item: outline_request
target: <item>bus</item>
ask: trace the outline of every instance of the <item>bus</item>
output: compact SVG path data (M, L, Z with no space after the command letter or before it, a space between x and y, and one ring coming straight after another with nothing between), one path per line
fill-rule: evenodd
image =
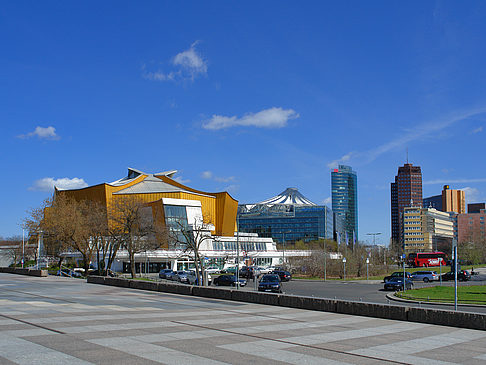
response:
M446 266L446 254L442 252L425 252L423 253L410 253L408 257L407 263L409 267L420 267L441 266Z

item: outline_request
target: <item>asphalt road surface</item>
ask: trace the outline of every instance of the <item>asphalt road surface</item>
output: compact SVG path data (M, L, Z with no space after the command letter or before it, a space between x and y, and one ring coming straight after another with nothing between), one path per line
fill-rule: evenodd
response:
M444 309L451 309L452 305L443 305L415 304L390 300L385 295L393 293L383 290L384 284L378 281L350 281L346 282L340 281L329 281L291 280L293 281L283 283L283 289L285 293L289 294L347 300L354 301L360 301L372 303L387 303L395 305L411 306ZM481 313L486 313L486 306L481 307L475 306L467 306L459 305L459 309L463 311ZM414 282L414 288L418 288L439 285L439 282L430 283ZM486 281L472 281L459 283L459 285L486 285ZM453 282L443 282L442 285L453 286Z
M0 364L178 364L332 364L480 364L486 362L486 331L480 331L339 314L183 296L90 284L82 280L55 277L39 278L0 274Z

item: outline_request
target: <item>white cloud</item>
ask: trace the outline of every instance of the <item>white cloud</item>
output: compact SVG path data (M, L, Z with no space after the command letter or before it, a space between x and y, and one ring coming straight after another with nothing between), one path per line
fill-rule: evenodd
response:
M173 179L181 184L184 184L185 185L189 183L190 183L191 180L189 179L185 179L181 176L178 176Z
M60 139L60 136L56 134L56 128L55 128L51 126L45 127L37 126L33 132L30 132L26 134L20 135L17 137L21 138L26 139L24 138L38 137L39 139L56 140Z
M213 175L211 171L205 171L201 173L201 177L204 179L212 179Z
M201 177L204 179L208 179L213 180L217 182L222 182L224 183L233 182L236 180L234 176L224 177L216 176L210 171L205 171L201 173Z
M173 69L169 72L163 72L162 70L150 71L146 71L146 65L142 65L143 77L153 81L172 81L187 80L194 81L197 77L207 75L208 64L201 54L197 52L196 45L200 42L196 41L186 50L179 53L173 57L170 63Z
M467 119L474 116L482 114L486 112L486 108L480 108L464 112L456 113L437 121L428 122L417 126L413 128L402 136L396 139L377 147L377 148L365 152L365 157L367 162L371 162L383 154L395 149L406 146L408 144L414 141L422 139L438 132L456 123Z
M219 182L223 182L228 183L226 182L231 182L235 181L235 177L234 176L224 177L219 177L215 176L214 179L215 181Z
M466 203L475 203L480 201L480 191L476 188L469 187L466 187L459 189L462 190L465 192L465 197Z
M202 57L195 49L196 44L197 46L198 40L192 44L190 48L180 53L175 56L172 62L174 66L179 66L185 72L191 75L193 80L197 75L203 75L207 73L207 63Z
M46 177L35 181L33 185L27 189L33 191L37 191L52 192L54 189L54 187L64 190L65 189L77 189L86 187L89 185L81 178L63 178L55 179L51 177Z
M422 140L431 136L439 135L439 132L457 123L476 116L486 113L486 107L464 111L452 113L447 116L437 120L420 124L408 130L404 131L400 137L392 140L369 150L360 152L353 153L350 159L355 163L357 162L363 165L372 162L382 155L396 149L403 148L413 142L418 140Z
M444 184L452 184L473 183L479 183L486 182L486 178L478 178L474 179L440 179L424 181L423 185Z
M330 197L328 197L324 199L323 202L324 205L329 206L332 204L332 198Z
M249 126L265 128L280 128L285 127L290 119L295 119L299 117L298 113L291 109L283 109L279 107L271 107L273 108L266 109L256 113L248 113L240 118L233 116L229 117L220 115L213 115L211 119L207 121L203 124L203 128L210 130L216 130L238 126Z
M349 152L341 157L341 158L332 161L327 164L328 168L334 168L343 163L349 161L354 154L354 152Z
M231 185L226 186L223 190L230 193L235 193L239 190L240 186L240 185L235 184L231 184Z
M481 126L477 128L472 131L473 134L475 134L479 133L483 131L483 127Z

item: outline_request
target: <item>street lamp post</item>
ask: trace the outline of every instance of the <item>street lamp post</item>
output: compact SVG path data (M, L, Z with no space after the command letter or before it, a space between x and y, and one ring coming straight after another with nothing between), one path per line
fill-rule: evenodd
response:
M235 272L236 276L236 290L239 290L240 283L239 280L239 217L237 214L237 229L236 236L237 234L236 247L237 252L236 263L236 268Z
M324 237L319 237L320 240L321 238L324 242L324 281L328 280L327 279L327 245L326 241Z
M458 284L457 271L458 255L457 246L457 242L455 238L452 242L453 246L454 264L454 310L457 311L458 302L457 291Z
M366 258L366 262L367 274L367 282L369 279L369 258Z
M375 248L375 242L376 236L383 234L381 232L377 232L375 233L368 233L366 234L373 237L373 245L372 252Z
M407 291L406 290L406 279L405 262L406 255L405 252L402 256L403 264L403 292Z
M282 237L283 243L282 260L282 264L285 268L286 267L285 262L285 234L287 233L291 233L291 231L285 231L287 232L282 232L283 238Z
M376 236L383 234L381 232L377 232L375 233L367 233L367 235L373 236L373 249L375 246L375 242Z
M344 257L342 261L343 263L343 279L345 282L346 278L346 261L347 261L345 257Z
M23 233L22 236L22 268L24 268L25 256L25 247L24 249L25 245L25 231L23 228L22 233Z

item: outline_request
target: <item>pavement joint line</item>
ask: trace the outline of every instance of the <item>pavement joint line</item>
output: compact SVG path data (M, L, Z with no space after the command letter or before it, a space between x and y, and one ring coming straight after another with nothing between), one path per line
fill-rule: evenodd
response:
M262 317L266 317L272 319L277 319L281 320L283 319L282 318L270 315L264 314L257 314ZM219 309L223 312L227 312L233 314L241 314L241 313L235 310L223 309ZM152 300L156 302L168 303L173 304L173 302L164 300L158 300L155 298ZM304 320L294 319L284 319L282 320L286 320L294 322L305 322ZM224 301L228 301L225 299L220 299L208 298L212 301L219 302ZM194 307L198 307L205 308L205 306L203 305L193 305ZM163 293L165 294L169 294L177 296L179 296L179 294L167 293ZM155 296L155 293L148 293L152 296ZM251 304L256 304L254 303L248 303ZM328 313L326 312L320 312L323 313Z
M171 322L179 324L208 330L212 330L234 335L251 337L260 340L264 340L273 341L285 344L299 347L303 347L312 349L331 352L349 356L369 359L371 360L383 362L384 360L378 357L367 355L356 354L344 351L333 349L326 347L320 347L312 345L296 343L289 341L279 339L275 339L263 336L252 334L244 334L225 329L213 328L208 326L192 324L179 321L171 321ZM409 363L392 360L386 360L387 363L399 364L404 365L410 365Z
M11 320L19 322L25 324L42 329L50 331L55 333L60 334L66 335L67 334L63 332L58 330L49 328L45 326L40 325L23 320L13 317L2 314L0 314L0 316Z
M79 304L78 302L74 301L70 301L65 299L61 299L53 297L43 296L43 295L26 292L15 290L9 289L5 289L5 291L15 292L17 293L29 295L46 299L56 300L58 301L65 302L73 304Z

